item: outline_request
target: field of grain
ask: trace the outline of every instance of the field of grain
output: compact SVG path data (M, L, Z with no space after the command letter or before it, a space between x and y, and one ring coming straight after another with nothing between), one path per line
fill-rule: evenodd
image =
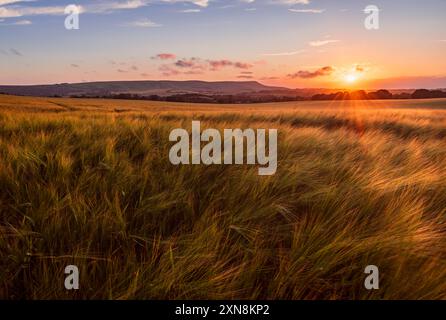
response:
M311 102L252 105L195 105L134 101L12 97L0 95L0 298L7 299L371 299L446 299L446 100ZM279 131L278 170L274 176L258 176L256 166L173 166L168 160L170 131L176 127L190 130L191 120L201 120L203 128L271 128ZM68 292L64 286L64 267L71 264L80 268L80 290ZM380 289L369 291L364 288L364 267L375 264L380 270Z

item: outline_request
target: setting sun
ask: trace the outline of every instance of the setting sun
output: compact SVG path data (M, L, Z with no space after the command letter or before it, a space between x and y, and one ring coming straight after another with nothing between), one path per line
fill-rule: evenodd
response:
M351 84L356 82L358 78L356 75L352 74L347 74L349 75L346 75L344 79L346 82Z

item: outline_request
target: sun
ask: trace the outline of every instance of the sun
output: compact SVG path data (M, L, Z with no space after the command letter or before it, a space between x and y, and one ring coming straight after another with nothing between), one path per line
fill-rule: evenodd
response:
M356 82L358 78L356 75L352 74L347 74L344 78L344 80L348 83L352 84Z

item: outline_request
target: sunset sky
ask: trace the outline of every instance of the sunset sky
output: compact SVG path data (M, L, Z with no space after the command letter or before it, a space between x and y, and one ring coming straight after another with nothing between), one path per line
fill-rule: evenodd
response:
M0 84L33 84L113 80L218 80L259 81L265 84L301 88L307 87L348 88L446 88L446 0L440 0L188 0L110 0L71 0L67 1L45 0L0 0ZM80 30L66 30L64 9L67 4L80 5ZM380 30L367 30L363 25L367 16L364 10L367 5L377 5L380 10Z

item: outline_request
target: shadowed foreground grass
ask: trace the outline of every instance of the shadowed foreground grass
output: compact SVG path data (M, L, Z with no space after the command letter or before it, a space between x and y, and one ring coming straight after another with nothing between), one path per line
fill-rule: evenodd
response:
M258 106L213 106L89 100L17 98L0 95L0 298L15 299L313 299L446 299L446 112L436 105L434 109L396 108L386 105L301 108L296 103ZM202 126L216 128L277 128L279 132L279 162L277 174L270 177L260 177L255 166L172 166L168 159L170 131L175 128L190 129L192 119L202 121ZM80 290L71 293L64 288L64 267L70 263L80 267ZM364 290L364 267L372 264L380 267L380 291Z

